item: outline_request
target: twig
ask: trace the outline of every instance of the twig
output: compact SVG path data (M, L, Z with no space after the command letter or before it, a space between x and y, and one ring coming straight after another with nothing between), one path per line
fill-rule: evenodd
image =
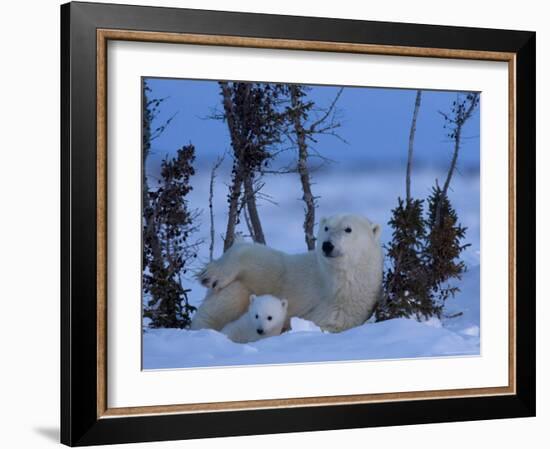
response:
M444 315L444 318L449 319L451 319L459 317L463 315L463 312L457 312L457 313L449 315Z
M339 90L329 107L330 108L327 108L324 115L311 125L309 129L313 132L315 132L315 128L326 120L335 107L337 102L339 99L342 93L344 88L343 87L339 89Z
M414 142L416 130L416 124L419 110L421 102L422 90L417 90L414 110L411 124L409 137L408 156L407 162L406 181L406 195L407 203L411 198L411 183L412 161L413 156Z
M215 236L214 213L213 204L214 188L216 172L220 166L224 159L225 153L220 157L218 157L212 168L211 173L209 191L209 203L210 225L210 237L209 256L209 260L212 261L213 257L215 242Z

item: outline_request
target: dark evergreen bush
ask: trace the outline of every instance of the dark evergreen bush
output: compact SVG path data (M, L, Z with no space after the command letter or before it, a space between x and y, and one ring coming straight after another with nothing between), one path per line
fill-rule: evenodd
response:
M429 318L433 316L440 317L446 300L456 294L459 290L458 286L449 284L452 279L460 279L467 267L460 259L461 252L470 245L461 243L465 237L466 229L459 224L457 215L446 194L436 185L427 201L428 205L427 218L424 219L423 200L398 200L398 205L392 212L392 217L388 224L393 228L392 239L386 246L387 260L389 266L386 270L383 283L384 291L383 297L376 310L375 317L377 321L402 317L414 317L419 320Z
M191 243L190 236L196 229L195 221L197 214L189 210L185 197L192 189L188 180L195 173L192 164L195 157L194 145L187 145L180 149L173 159L161 161L161 179L157 190L149 192L149 206L144 209L144 223L151 223L154 227L154 234L144 229L143 253L144 257L143 291L150 298L144 311L144 316L150 318L150 327L169 327L183 328L189 326L191 319L191 314L195 309L188 301L188 289L184 289L184 279L189 263L197 257L198 242Z

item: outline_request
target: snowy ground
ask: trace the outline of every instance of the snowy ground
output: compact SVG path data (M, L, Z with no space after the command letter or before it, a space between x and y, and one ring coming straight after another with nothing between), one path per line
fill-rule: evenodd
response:
M290 333L248 344L235 344L219 333L208 330L194 332L174 329L147 329L143 336L143 368L149 369L331 361L470 355L479 355L480 342L479 247L480 237L479 214L479 174L466 172L454 178L451 196L462 223L468 227L466 242L472 244L462 256L470 268L462 280L452 283L461 289L461 293L448 301L445 312L447 316L463 314L454 318L445 318L424 323L403 319L377 323L369 323L339 334L328 334L313 330L304 330L302 323ZM391 238L391 230L386 226L397 197L403 193L402 172L398 170L380 170L355 167L357 173L335 170L317 174L315 188L320 197L318 216L343 212L364 214L383 226L383 244ZM270 246L291 253L305 251L302 227L303 207L298 195L299 189L298 180L293 177L274 177L266 186L266 192L276 201L276 205L264 201L260 205L264 228ZM435 178L441 176L440 170L433 168L417 168L413 192L416 197L426 197ZM190 199L191 207L207 204L209 170L198 170L196 183ZM205 290L191 276L187 279L191 303L198 306L204 298ZM225 178L220 171L215 200L215 211L225 211ZM221 236L226 218L224 212L215 215L217 239L215 257L219 257L222 246ZM202 245L196 266L190 267L193 272L208 260L207 245ZM209 226L201 226L198 238L208 240ZM348 191L361 192L359 196L348 195ZM201 220L207 223L207 215Z
M445 313L451 315L461 311L461 316L421 322L411 319L397 319L376 323L368 323L338 334L324 333L307 321L293 318L293 330L287 333L248 344L238 344L231 341L224 335L212 330L193 331L173 329L148 329L143 336L143 369L152 369L263 364L274 364L356 360L362 360L479 355L480 349L479 266L470 269L461 282L462 292L448 302Z

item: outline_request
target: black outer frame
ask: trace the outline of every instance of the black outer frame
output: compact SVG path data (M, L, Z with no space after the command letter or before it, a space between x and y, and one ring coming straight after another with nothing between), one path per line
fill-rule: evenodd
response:
M71 446L338 429L535 416L535 69L535 33L531 32L349 20L88 3L77 2L61 5L61 358L61 442ZM517 169L516 238L517 281L516 330L517 348L516 363L517 395L402 401L396 402L254 410L108 418L97 419L96 243L96 142L96 32L98 28L224 35L421 47L510 52L516 53L516 115Z

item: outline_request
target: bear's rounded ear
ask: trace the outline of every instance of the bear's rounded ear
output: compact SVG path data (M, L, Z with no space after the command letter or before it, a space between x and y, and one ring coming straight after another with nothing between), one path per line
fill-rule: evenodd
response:
M256 299L256 295L252 294L251 294L249 298L249 302L250 304L254 302L253 301Z
M320 224L324 224L327 220L326 217L322 217L320 220Z
M282 299L281 302L281 303L284 309L285 307L285 310L288 306L288 301L286 299Z
M373 224L372 229L374 237L378 240L380 240L381 232L381 226L378 224Z

